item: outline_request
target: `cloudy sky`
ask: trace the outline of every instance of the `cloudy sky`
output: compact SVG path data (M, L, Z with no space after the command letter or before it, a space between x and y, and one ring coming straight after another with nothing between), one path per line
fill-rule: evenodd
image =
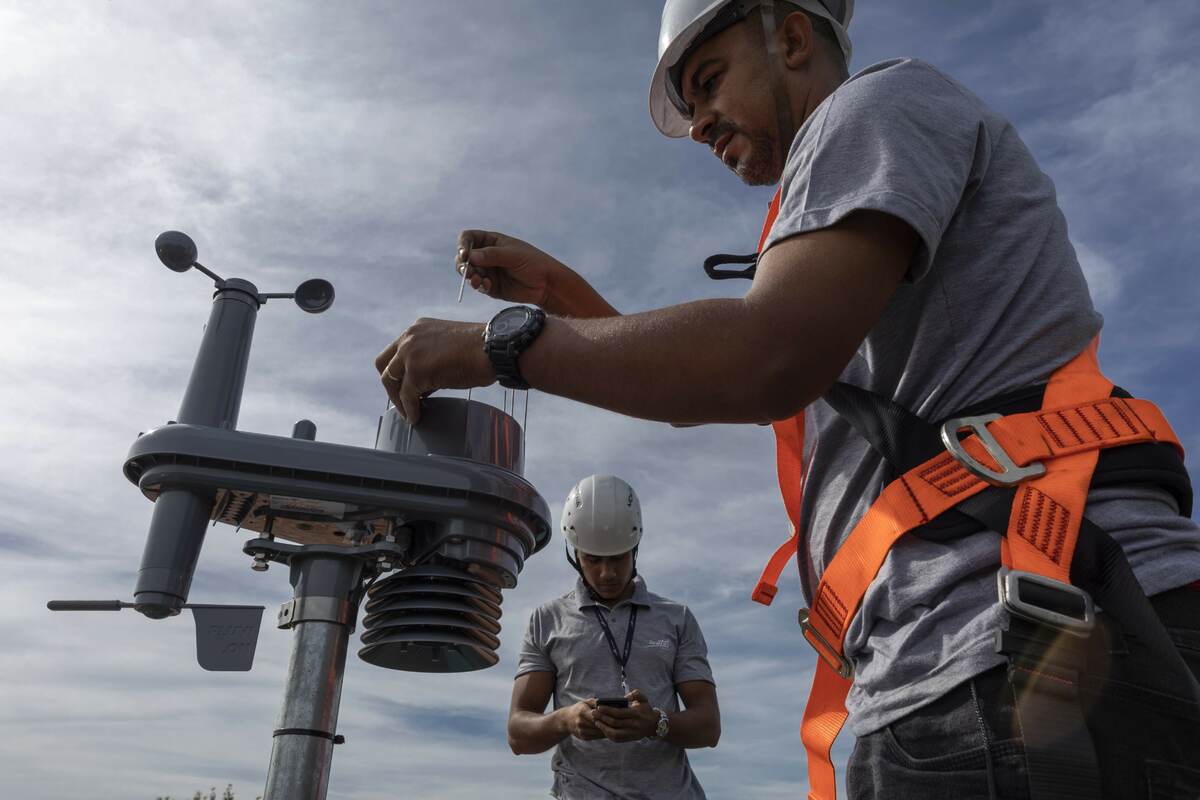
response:
M194 235L206 266L280 292L316 275L337 285L337 305L320 318L274 302L260 313L239 427L284 436L301 416L316 421L320 439L370 447L384 399L371 366L373 356L418 315L485 320L497 307L479 295L458 304L450 262L459 228L494 228L528 239L580 270L622 310L639 310L745 288L705 282L699 264L710 252L752 250L769 190L744 188L702 147L659 137L645 112L660 4L655 0L355 2L15 2L0 5L0 272L6 297L0 317L0 677L0 768L7 796L35 800L140 800L233 782L240 799L262 791L291 635L265 623L254 672L214 674L195 666L190 617L155 623L134 614L49 614L48 598L130 598L151 507L119 471L131 440L175 415L210 303L204 279L165 271L152 253L154 236L173 227ZM1110 375L1131 390L1159 401L1192 451L1200 451L1196 256L1200 255L1199 64L1200 11L1193 0L1034 2L1030 0L859 0L853 70L892 56L919 56L949 71L1010 118L1054 181L1106 326L1103 353ZM793 625L800 594L789 580L769 610L747 600L762 562L786 535L768 430L720 426L677 431L533 394L526 473L555 509L575 479L599 471L624 475L641 494L648 531L640 563L652 589L691 604L708 638L725 724L720 748L691 755L710 797L802 797L806 773L796 731L814 659ZM391 672L349 658L330 797L519 798L542 796L549 783L549 756L513 758L502 734L517 646L530 609L569 587L571 575L557 544L532 559L505 601L502 663L484 672L442 677ZM283 569L253 574L232 529L210 531L191 600L277 605L291 595Z

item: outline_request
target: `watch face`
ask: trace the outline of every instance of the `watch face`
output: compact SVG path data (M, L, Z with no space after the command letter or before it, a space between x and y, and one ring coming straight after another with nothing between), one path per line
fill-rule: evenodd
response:
M503 311L494 318L491 324L491 331L494 336L499 337L511 336L522 328L528 317L527 311L523 308L511 308Z

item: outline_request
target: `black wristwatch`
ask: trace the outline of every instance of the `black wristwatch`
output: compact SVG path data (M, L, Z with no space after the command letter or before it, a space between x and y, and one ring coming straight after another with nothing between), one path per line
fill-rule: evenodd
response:
M503 387L513 389L526 389L530 388L521 376L518 365L518 358L536 338L543 328L546 314L540 309L524 306L514 306L501 310L487 325L483 335L485 351L496 373L499 382Z

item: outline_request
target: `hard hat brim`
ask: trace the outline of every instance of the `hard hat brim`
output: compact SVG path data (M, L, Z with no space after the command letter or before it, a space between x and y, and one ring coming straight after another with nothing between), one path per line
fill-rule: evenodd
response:
M706 26L724 7L726 0L714 0L704 11L675 36L660 57L652 77L649 95L649 111L656 128L664 135L673 138L685 137L690 133L691 122L673 103L668 89L669 71L683 56Z

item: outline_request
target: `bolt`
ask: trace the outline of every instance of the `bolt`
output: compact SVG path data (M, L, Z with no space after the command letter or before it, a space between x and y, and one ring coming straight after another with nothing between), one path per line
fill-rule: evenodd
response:
M269 568L269 561L265 554L261 553L256 553L253 557L253 562L251 566L251 569L257 572L266 572Z

